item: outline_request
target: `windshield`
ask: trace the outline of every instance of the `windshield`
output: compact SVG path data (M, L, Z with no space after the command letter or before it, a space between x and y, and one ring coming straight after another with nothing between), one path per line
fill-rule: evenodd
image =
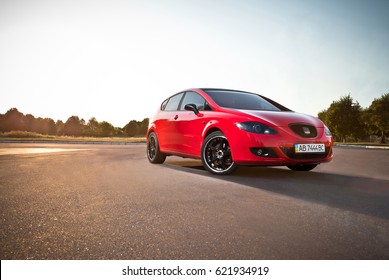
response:
M236 91L227 90L211 89L204 89L205 92L213 99L215 103L222 107L235 109L248 110L255 110L278 111L288 111L290 110L271 100L252 93Z

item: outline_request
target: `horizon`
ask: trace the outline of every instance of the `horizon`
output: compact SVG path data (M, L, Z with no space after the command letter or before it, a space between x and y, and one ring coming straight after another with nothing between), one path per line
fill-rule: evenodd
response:
M6 114L9 110L16 109L21 113L25 115L31 114L33 117L38 118L43 118L43 119L47 118L51 119L56 122L61 120L64 124L71 116L76 116L83 120L84 120L87 124L90 119L94 118L99 122L103 122L105 121L111 124L115 127L120 128L122 128L132 121L136 121L140 122L147 118L151 120L151 117L146 117L138 119L131 119L126 122L123 126L117 126L106 120L96 118L95 116L92 116L88 118L83 118L82 116L76 115L71 115L67 117L64 119L55 119L49 116L37 116L33 114L28 112L24 112L15 107L12 107L5 111L4 113L0 112L0 116ZM349 94L344 94L346 95L340 96L335 100L334 99L331 103L335 101L339 101L341 98L346 96ZM367 109L371 104L374 101L375 97L370 103L368 106L361 106L363 110L364 109ZM357 100L350 94L351 98L360 105L359 101ZM313 115L311 115L318 118L318 115L321 111L316 113L318 114ZM323 110L327 110L329 108L331 104L329 104L327 108L323 108ZM301 113L303 112L298 112L291 110L294 112ZM381 96L377 97L380 98Z
M67 120L72 117L77 117L81 120L84 120L86 124L93 118L96 119L97 122L107 122L111 124L115 127L118 128L122 128L130 122L133 121L142 122L142 121L147 118L139 119L134 119L128 120L128 122L122 127L113 125L113 124L106 120L98 119L93 116L87 119L77 115L72 115L64 119L55 119L49 116L37 116L33 114L19 110L18 108L12 107L14 108L10 108L4 112L5 113L0 112L0 115L4 115L9 111L15 109L20 113L22 113L24 116L31 115L35 118L50 119L51 119L56 123L59 121L63 121L61 122L66 123Z
M295 111L315 116L341 97L349 94L364 108L389 91L389 34L388 1L282 1L176 1L172 0L126 1L115 0L109 2L84 0L54 1L5 0L0 3L0 113L15 107L24 114L64 121L74 115L87 121L94 116L99 121L106 121L117 127L123 127L131 120L141 120L152 117L163 100L176 93L189 88L198 87L229 88L261 94Z

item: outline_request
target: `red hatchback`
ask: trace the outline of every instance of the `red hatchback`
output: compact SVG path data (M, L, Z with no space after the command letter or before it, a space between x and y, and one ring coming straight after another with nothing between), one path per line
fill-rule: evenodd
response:
M294 112L268 98L252 93L241 91L221 89L190 89L171 96L162 103L159 110L150 123L147 135L147 158L152 163L163 163L167 156L173 155L192 158L201 159L204 166L210 173L223 175L230 174L239 165L285 166L293 170L302 171L307 171L311 170L321 163L330 161L333 157L332 149L333 141L330 131L320 119L311 116Z

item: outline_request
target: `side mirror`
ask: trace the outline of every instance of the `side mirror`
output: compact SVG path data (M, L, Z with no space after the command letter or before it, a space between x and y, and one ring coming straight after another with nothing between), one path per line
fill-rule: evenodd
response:
M184 108L185 110L192 111L197 115L199 112L199 111L196 105L194 104L186 104Z

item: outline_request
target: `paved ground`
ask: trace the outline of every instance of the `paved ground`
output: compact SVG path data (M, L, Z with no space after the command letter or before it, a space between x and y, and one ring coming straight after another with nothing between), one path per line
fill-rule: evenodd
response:
M163 165L152 165L147 162L144 144L127 145L0 144L0 259L389 259L389 150L335 148L335 160L307 173L292 172L284 168L241 168L231 176L222 177L209 175L197 161L172 157Z

